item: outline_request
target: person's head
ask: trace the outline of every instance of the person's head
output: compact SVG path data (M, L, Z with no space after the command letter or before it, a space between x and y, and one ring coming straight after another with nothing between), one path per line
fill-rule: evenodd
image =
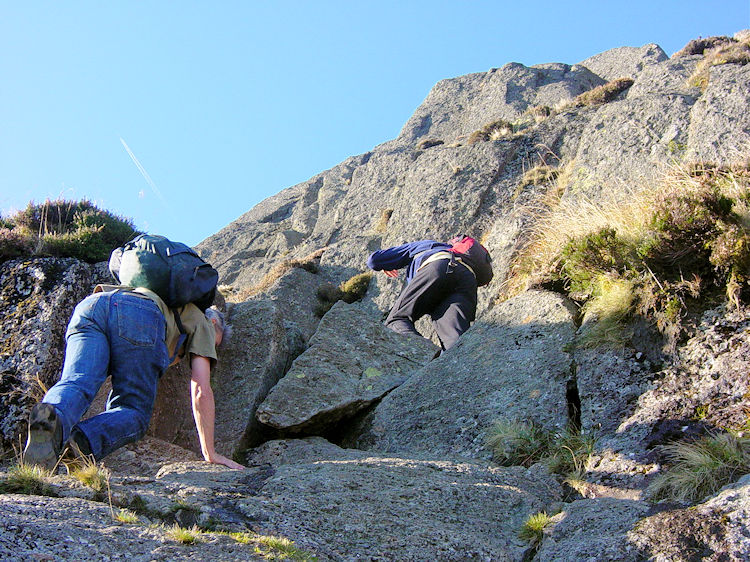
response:
M215 344L217 348L224 343L230 338L232 331L231 325L228 324L224 313L214 306L213 306L205 310L206 317L210 320L214 327L216 334Z

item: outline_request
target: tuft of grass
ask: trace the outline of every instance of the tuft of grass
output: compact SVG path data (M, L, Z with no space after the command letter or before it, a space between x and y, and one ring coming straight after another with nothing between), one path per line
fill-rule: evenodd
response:
M124 508L120 508L117 513L114 514L114 519L122 523L129 524L135 524L139 523L139 518L134 512Z
M255 545L255 553L265 558L274 559L293 560L303 562L313 561L317 558L310 553L296 547L293 541L280 537L264 535L260 535L250 532L223 532L218 534L224 534L230 537L240 544Z
M549 525L551 517L546 512L542 511L528 516L519 530L519 538L527 541L533 546L537 546L541 543L544 533L544 529Z
M513 124L504 120L498 120L485 125L480 129L472 133L467 139L466 144L470 145L491 140L498 140L512 135L514 131Z
M338 286L328 283L321 285L317 291L317 296L319 301L314 310L315 314L320 317L324 316L339 299L350 304L362 299L366 293L373 275L370 271L364 273L358 274L343 282Z
M599 105L613 101L621 93L633 84L635 80L625 77L613 80L607 83L594 88L577 96L573 101L574 105L580 107L587 107Z
M601 275L593 282L594 289L592 297L585 304L582 310L584 323L593 320L594 322L578 341L576 345L585 348L592 348L602 346L621 347L630 335L627 324L634 307L635 295L635 285L633 281L619 277L612 277L605 275Z
M496 421L488 434L486 444L493 453L494 459L503 466L510 466L519 465L528 467L535 463L544 460L552 446L552 436L550 432L532 422L527 422L514 419L501 419Z
M82 466L77 467L70 472L71 476L86 486L97 492L102 492L108 488L110 475L109 470L95 462L91 462L85 461Z
M556 432L550 431L533 422L513 419L498 419L487 434L486 445L492 450L495 461L504 466L529 466L540 461L547 465L551 472L562 475L581 473L588 457L594 452L595 438L572 428Z
M52 489L46 481L47 478L51 476L51 472L39 466L19 462L18 464L11 466L3 480L0 480L0 493L18 493L32 495L54 496Z
M730 433L709 435L693 442L677 442L664 446L663 450L674 464L664 473L660 475L652 482L647 491L650 497L656 500L662 500L697 502L707 496L718 492L723 486L736 480L739 476L750 472L750 438Z
M165 535L172 540L185 544L194 544L202 540L202 531L196 526L189 528L183 528L176 524L165 530Z
M673 350L678 337L686 330L684 322L690 307L699 306L701 297L722 288L736 308L743 298L743 290L750 279L750 161L729 166L719 166L708 163L682 165L663 177L660 185L631 192L624 199L595 202L579 197L574 200L548 198L539 212L529 237L514 259L505 292L508 297L534 285L546 285L562 291L582 303L584 314L606 320L605 324L589 334L591 346L598 341L617 343L618 331L636 314L652 322L665 335L665 351Z

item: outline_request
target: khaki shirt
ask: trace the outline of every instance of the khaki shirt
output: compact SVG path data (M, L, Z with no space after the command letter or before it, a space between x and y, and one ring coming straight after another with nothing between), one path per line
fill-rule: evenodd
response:
M185 343L179 351L171 365L177 364L184 356L192 354L209 358L212 368L217 359L215 344L216 332L213 324L198 307L190 303L175 310L179 315L187 336ZM118 285L104 285L95 286L94 293L113 290L132 291L142 294L156 303L164 316L166 321L165 339L170 357L175 356L175 350L180 334L173 312L156 293L148 289L141 287L136 288Z

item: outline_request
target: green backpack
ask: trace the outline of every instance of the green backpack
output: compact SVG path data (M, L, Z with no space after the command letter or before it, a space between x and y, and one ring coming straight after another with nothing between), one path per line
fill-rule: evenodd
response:
M135 287L144 287L153 291L172 309L192 303L204 312L212 304L215 296L218 279L218 272L201 258L193 249L183 243L173 242L162 236L143 234L112 251L109 262L109 269L115 281L119 284Z

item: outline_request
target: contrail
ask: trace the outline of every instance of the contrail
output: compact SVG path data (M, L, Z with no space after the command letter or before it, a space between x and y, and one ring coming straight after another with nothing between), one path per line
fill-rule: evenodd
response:
M142 175L147 183L171 214L172 210L167 203L162 194L145 169L122 137L119 138L121 142L131 159Z

